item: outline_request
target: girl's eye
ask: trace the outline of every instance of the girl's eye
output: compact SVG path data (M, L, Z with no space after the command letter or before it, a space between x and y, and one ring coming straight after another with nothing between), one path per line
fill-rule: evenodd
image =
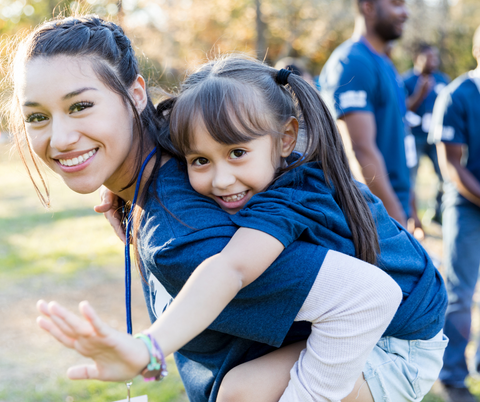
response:
M74 113L79 112L87 108L89 108L93 106L94 104L91 102L84 101L73 104L74 105L70 106L69 111L70 113Z
M41 122L48 119L47 118L47 117L39 113L32 113L25 118L25 122L30 123L36 123Z
M197 158L192 162L192 165L197 166L201 166L205 165L209 162L208 159L201 157Z
M241 157L245 155L246 153L246 151L241 149L236 149L232 151L231 150L230 156L232 159L236 159Z

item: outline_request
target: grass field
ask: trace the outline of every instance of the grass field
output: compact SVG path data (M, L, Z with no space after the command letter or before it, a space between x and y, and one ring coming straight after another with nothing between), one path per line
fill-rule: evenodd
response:
M69 381L64 373L69 366L85 361L82 357L62 347L52 338L37 327L35 303L37 299L57 300L74 309L81 300L87 299L110 325L120 330L125 331L124 316L123 245L116 237L105 219L93 211L92 207L98 200L98 194L78 195L69 190L55 177L47 175L52 199L52 209L46 210L41 206L23 166L16 157L10 157L10 145L2 143L0 149L0 253L0 402L87 402L111 402L126 398L126 386L122 383L104 383L96 381ZM170 375L160 383L146 383L137 377L132 388L132 396L147 394L151 402L179 402L187 400L172 358L169 362ZM139 276L134 274L133 303L134 332L147 328L149 323L143 299Z
M40 204L22 164L14 157L9 156L10 145L0 142L0 251L0 402L111 402L126 398L125 384L86 381L74 382L67 379L64 373L69 366L85 361L82 357L62 347L36 326L35 302L40 298L60 301L73 310L81 300L88 299L107 323L117 329L124 330L123 247L104 218L93 212L92 207L98 200L98 195L78 195L69 190L56 177L47 176L52 196L52 208L46 211ZM150 402L183 402L187 399L173 361L169 360L170 374L162 383L145 383L137 377L132 388L132 396L147 394ZM135 333L149 326L138 275L134 275L132 307ZM428 166L421 171L418 185L421 189L420 210L424 211L435 188L435 180ZM438 228L428 227L424 246L441 258L441 235ZM470 383L472 392L480 396L480 380L472 378ZM428 402L442 402L441 398L432 394L424 399Z

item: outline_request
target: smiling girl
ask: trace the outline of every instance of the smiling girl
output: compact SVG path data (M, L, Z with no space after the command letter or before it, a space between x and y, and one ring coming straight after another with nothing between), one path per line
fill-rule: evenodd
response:
M150 303L156 292L145 291L154 324L140 340L114 330L101 322L88 304L81 304L82 319L53 303L40 302L40 325L65 345L93 358L96 364L70 368L69 377L124 380L151 369L147 362L162 360L157 342L166 354L179 350L175 357L191 401L229 401L232 397L250 400L278 400L288 383L290 369L304 343L292 343L313 333L293 370L282 400L340 400L350 394L366 401L410 392L409 400L417 400L429 388L445 345L441 331L445 294L441 279L421 247L397 224L390 220L379 200L353 182L337 131L321 99L304 81L251 60L231 58L206 65L186 81L179 96L160 104L156 111L149 98L129 42L119 27L94 17L64 19L43 24L32 33L18 53L15 66L15 109L23 118L14 131L19 145L23 142L76 192L91 192L104 185L126 202L134 200L134 182L139 181L141 222L136 240L142 270L149 283L154 275L175 299L163 314ZM303 158L293 155L300 114L304 120L307 146ZM401 351L414 345L421 359L413 362ZM422 381L409 384L406 371L416 368ZM174 148L170 143L165 116L170 114ZM140 176L141 165L154 146L156 150ZM385 380L401 378L387 389L379 387ZM378 263L381 269L342 253ZM402 365L396 369L394 357L400 355ZM187 163L170 157L182 153ZM377 224L381 254L377 257ZM269 355L274 348L292 344ZM309 321L307 329L300 321Z

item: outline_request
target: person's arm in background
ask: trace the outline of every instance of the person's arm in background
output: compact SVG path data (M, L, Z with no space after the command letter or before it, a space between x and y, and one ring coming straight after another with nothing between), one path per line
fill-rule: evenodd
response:
M353 150L361 168L361 173L370 190L381 199L390 216L397 220L402 226L407 227L407 218L401 204L390 183L384 159L377 146L375 141L376 137L376 125L373 113L369 112L353 112L345 115L337 121L338 128L343 138L347 137L350 138Z
M416 84L413 92L406 100L407 109L415 112L422 103L424 99L425 99L432 89L435 81L432 76L428 75L424 75L420 75Z
M459 193L467 199L478 206L480 206L480 182L474 177L472 173L463 166L461 162L463 154L463 144L449 143L441 142L437 144L437 152L442 175L447 178L456 185Z

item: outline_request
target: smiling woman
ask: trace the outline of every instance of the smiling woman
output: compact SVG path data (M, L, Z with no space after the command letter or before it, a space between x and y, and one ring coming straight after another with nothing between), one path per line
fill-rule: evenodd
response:
M131 189L127 189L135 168L138 142L134 140L134 131L131 108L126 105L121 96L109 89L98 76L90 60L64 56L56 56L49 58L36 58L28 62L25 67L25 81L18 93L18 99L22 107L26 131L35 154L39 156L48 167L61 176L67 185L73 190L80 193L91 193L103 185L107 186L110 190L130 200L134 197ZM129 94L140 113L145 107L146 99L145 84L142 77L138 76L130 86Z

